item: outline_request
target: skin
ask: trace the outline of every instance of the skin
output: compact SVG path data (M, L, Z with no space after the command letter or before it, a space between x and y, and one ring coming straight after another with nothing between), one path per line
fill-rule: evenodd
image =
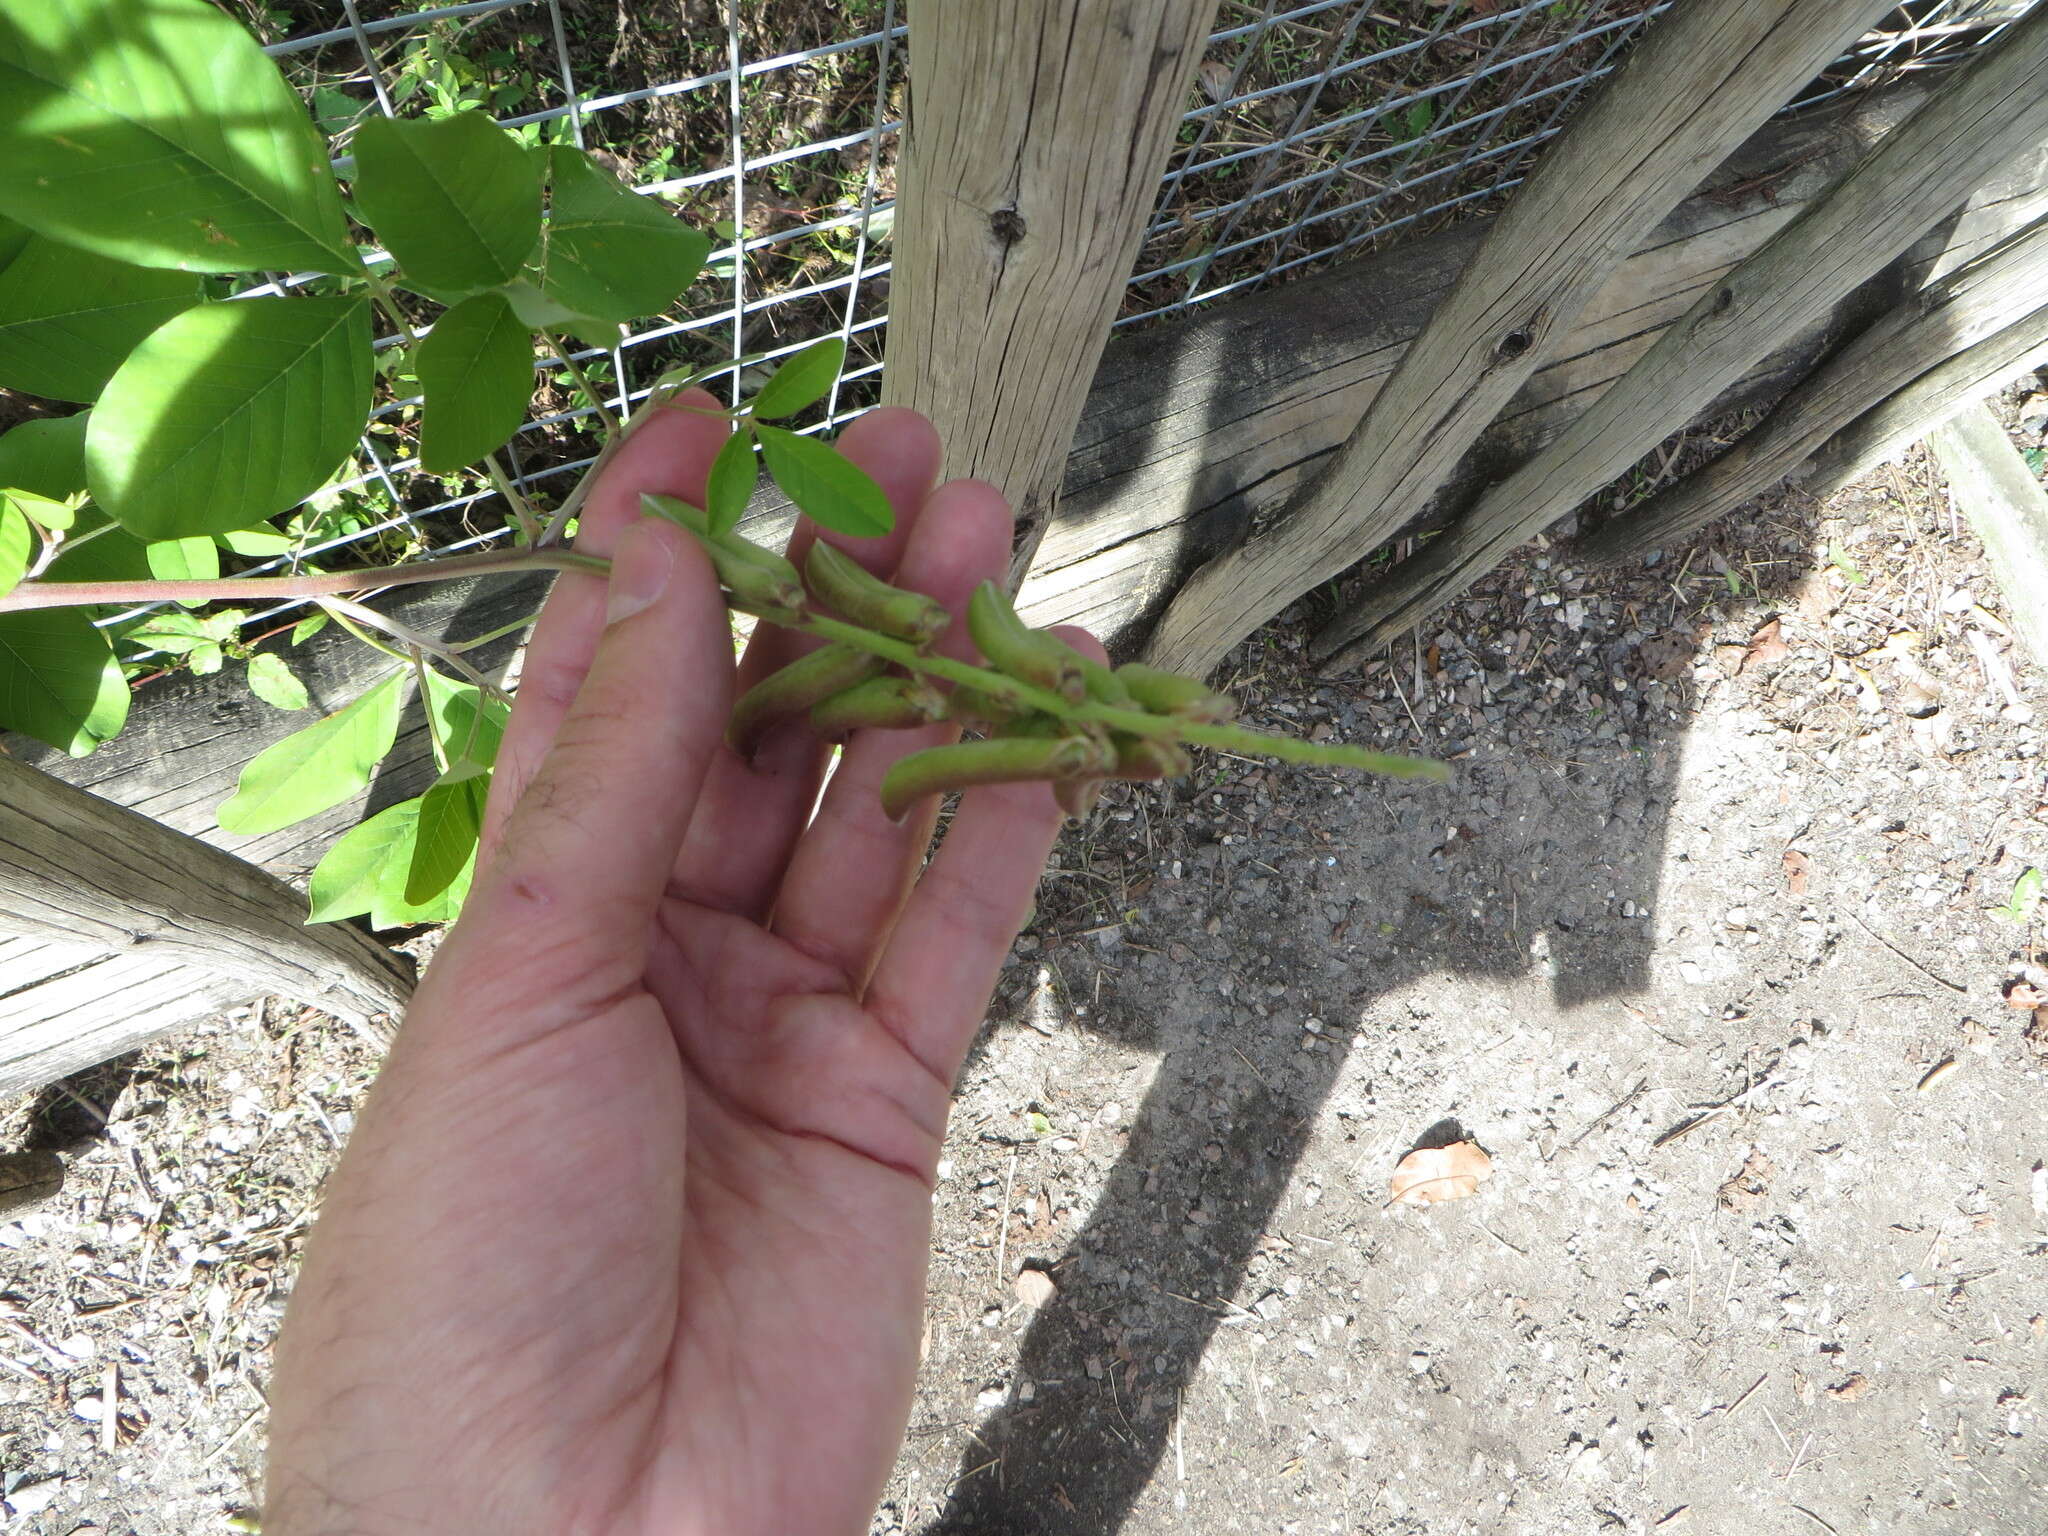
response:
M895 826L878 809L881 775L904 752L952 739L952 727L856 734L820 801L825 752L801 720L776 729L751 767L719 740L733 692L793 658L807 641L764 627L736 672L723 605L704 556L680 529L637 513L644 489L698 500L726 424L714 417L666 409L639 429L592 492L578 547L614 557L612 581L565 574L538 624L499 761L473 895L433 962L333 1179L278 1343L264 1528L271 1535L864 1532L908 1418L922 1322L931 1186L956 1075L1061 820L1044 784L969 791L929 865L932 801ZM890 493L898 530L884 541L833 540L873 570L961 610L974 583L1002 570L1012 517L996 490L970 481L935 487L940 444L923 417L885 408L851 426L840 446ZM972 660L957 622L944 648Z

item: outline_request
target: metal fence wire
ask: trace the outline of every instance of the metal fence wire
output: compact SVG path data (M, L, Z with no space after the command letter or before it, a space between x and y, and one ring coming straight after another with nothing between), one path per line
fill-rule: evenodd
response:
M716 240L706 271L674 313L633 328L611 348L573 354L613 409L632 407L663 372L681 365L713 369L714 387L739 395L753 354L783 355L835 331L848 341L847 371L808 430L828 430L878 400L908 40L900 0L676 0L630 8L573 0L478 0L426 7L368 0L223 0L249 23L304 96L344 166L353 129L371 114L482 108L532 142L580 144L645 195L665 199ZM1315 270L1319 264L1493 208L1522 180L1593 84L1613 70L1645 23L1677 0L1316 0L1225 0L1199 69L1116 325L1139 325ZM486 547L512 536L487 486L425 474L413 453L418 402L396 374L352 464L308 503L320 513L294 554L255 568ZM1923 0L1901 6L1787 110L1949 62L2029 9L2034 0ZM554 501L592 459L595 409L552 362L537 362L536 409L508 449L515 484Z

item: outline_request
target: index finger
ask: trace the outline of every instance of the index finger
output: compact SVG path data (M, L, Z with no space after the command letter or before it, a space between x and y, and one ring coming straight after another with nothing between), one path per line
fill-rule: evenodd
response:
M570 571L557 578L523 657L515 705L500 745L481 838L480 865L494 856L512 810L539 768L595 656L604 627L606 584L596 577ZM605 467L586 501L575 546L581 552L609 555L626 529L640 518L639 496L644 490L671 494L702 506L709 466L731 430L725 419L685 409L663 408L648 416ZM678 403L718 409L715 399L699 389L678 396Z

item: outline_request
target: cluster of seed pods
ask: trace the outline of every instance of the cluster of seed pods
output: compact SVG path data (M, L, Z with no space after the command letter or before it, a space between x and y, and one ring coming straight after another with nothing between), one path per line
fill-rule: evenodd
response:
M801 572L789 560L734 533L714 534L704 513L671 497L648 495L646 507L690 530L706 548L734 606L765 620L823 637L826 643L754 685L735 704L726 733L733 750L750 758L774 726L803 715L824 740L843 741L856 730L912 728L950 719L977 733L975 738L909 753L888 771L881 790L885 813L898 819L925 796L978 785L1043 781L1070 816L1085 816L1107 780L1160 780L1188 773L1190 758L1178 735L1189 726L1218 725L1234 716L1236 703L1194 679L1133 662L1112 668L1077 651L1051 632L1025 625L1002 586L986 581L971 595L966 614L967 631L985 664L977 669L933 653L953 621L947 609L929 596L890 585L823 540L813 543Z

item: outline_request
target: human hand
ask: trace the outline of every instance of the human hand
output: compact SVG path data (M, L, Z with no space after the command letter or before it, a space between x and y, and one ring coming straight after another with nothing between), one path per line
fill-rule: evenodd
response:
M780 727L750 767L720 743L735 681L726 611L703 552L675 526L637 514L642 490L703 502L705 475L727 427L718 417L665 409L636 431L592 490L578 547L614 556L611 583L564 575L535 632L496 773L479 870L463 916L436 955L334 1177L282 1332L273 1395L265 1530L274 1536L334 1533L858 1532L865 1529L907 1419L920 1335L932 1179L957 1072L1061 820L1044 783L970 790L920 877L936 806L891 825L878 805L881 775L902 754L950 739L951 726L856 735L819 802L825 752L801 723ZM887 540L842 542L871 568L954 609L1007 559L1011 516L996 491L971 481L934 488L940 448L930 423L908 411L877 410L849 427L840 446L889 492L898 526ZM742 687L790 660L806 641L763 625L736 675ZM970 656L959 624L942 648Z

